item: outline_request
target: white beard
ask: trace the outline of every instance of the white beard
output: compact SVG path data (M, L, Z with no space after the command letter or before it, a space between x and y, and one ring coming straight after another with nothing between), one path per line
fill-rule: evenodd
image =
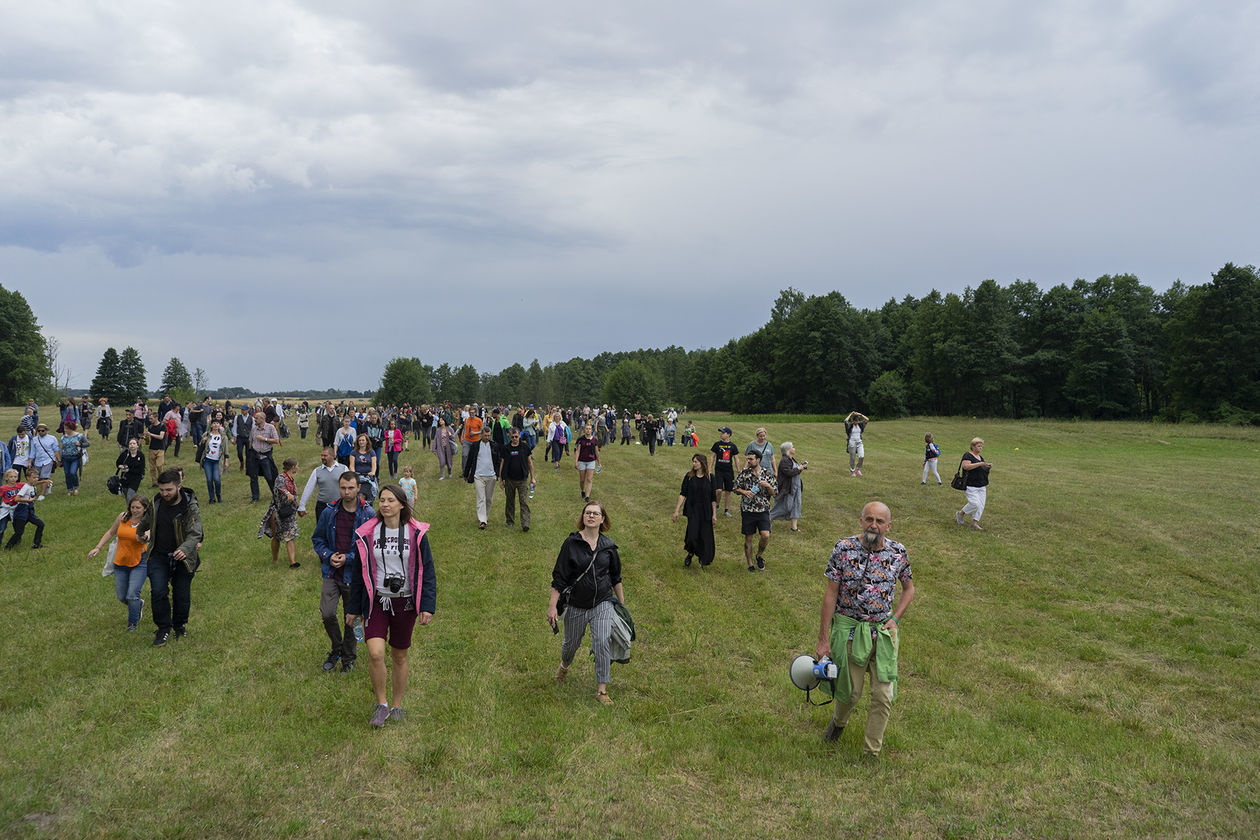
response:
M882 535L876 530L865 530L862 535L862 543L867 550L871 550L877 547L882 537Z

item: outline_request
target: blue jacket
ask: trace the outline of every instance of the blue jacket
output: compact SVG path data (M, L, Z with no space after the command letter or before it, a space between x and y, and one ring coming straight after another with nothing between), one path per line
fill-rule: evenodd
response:
M312 543L314 550L321 560L321 573L323 578L332 579L334 571L329 558L336 552L336 528L337 510L341 505L340 499L336 504L325 507L319 518L312 537ZM341 582L350 586L359 574L359 561L354 532L350 536L350 547L347 553L347 560L341 571ZM355 514L354 531L375 516L375 510L359 497L359 507Z

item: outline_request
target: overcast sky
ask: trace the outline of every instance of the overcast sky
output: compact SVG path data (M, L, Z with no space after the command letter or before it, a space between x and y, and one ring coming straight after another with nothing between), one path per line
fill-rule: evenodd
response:
M715 347L764 325L779 290L791 286L811 295L838 289L859 308L934 289L959 292L988 278L1050 285L1129 271L1159 291L1177 279L1200 284L1225 263L1255 264L1260 177L1260 3L1193 0L970 2L370 2L263 0L180 3L0 2L0 283L27 296L46 334L58 337L74 386L87 387L106 346L139 348L155 386L170 356L207 371L211 385L260 388L372 388L392 356L473 364L482 372L642 347Z

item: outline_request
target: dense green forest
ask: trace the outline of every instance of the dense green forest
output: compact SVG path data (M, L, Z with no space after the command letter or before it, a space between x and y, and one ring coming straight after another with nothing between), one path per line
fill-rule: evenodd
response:
M1160 295L1131 275L1110 275L1041 290L1033 282L1017 281L1005 287L990 279L962 292L891 300L877 310L857 310L838 292L808 297L791 288L780 293L763 328L718 348L688 351L676 346L578 358L549 366L515 364L491 376L443 365L430 371L428 395L461 402L479 398L491 401L573 404L610 401L648 408L668 404L741 413L791 412L842 413L856 408L874 416L970 414L1007 417L1155 418L1174 421L1260 422L1260 279L1255 268L1227 264L1206 284L1189 287L1179 282ZM381 383L388 392L389 368Z

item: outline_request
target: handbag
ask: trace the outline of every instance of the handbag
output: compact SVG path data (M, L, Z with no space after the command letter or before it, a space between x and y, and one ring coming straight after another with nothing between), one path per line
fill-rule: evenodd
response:
M561 617L567 608L568 598L572 590L578 581L592 570L598 551L594 551L591 562L588 566L569 586L562 590L557 601L557 617Z
M965 491L967 485L966 482L966 477L963 472L962 467L963 459L960 459L959 467L955 475L951 481L951 487L956 490Z

